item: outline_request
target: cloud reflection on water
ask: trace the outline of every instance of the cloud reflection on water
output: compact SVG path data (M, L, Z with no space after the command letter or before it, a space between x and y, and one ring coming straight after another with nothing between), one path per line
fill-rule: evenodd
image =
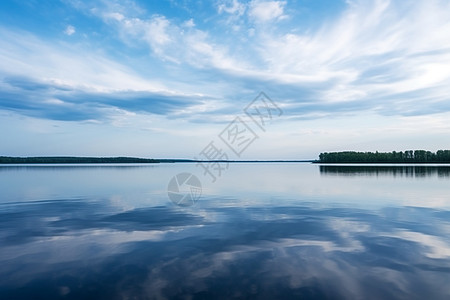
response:
M222 299L252 297L267 299L305 297L312 299L331 298L336 299L353 298L376 299L422 298L443 299L450 296L450 287L445 284L450 278L449 242L448 234L448 212L427 208L402 207L384 208L378 210L343 207L319 207L300 202L296 205L262 206L225 206L221 198L204 199L195 209L184 210L174 206L141 208L121 211L102 200L76 199L5 204L0 209L1 237L0 259L2 263L0 293L1 298L25 298L37 295L42 298L93 299L151 298L165 299L186 297ZM266 218L271 215L284 216L279 218Z

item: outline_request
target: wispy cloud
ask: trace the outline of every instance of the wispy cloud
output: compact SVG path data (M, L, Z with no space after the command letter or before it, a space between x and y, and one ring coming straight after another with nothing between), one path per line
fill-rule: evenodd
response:
M217 6L218 8L218 12L220 13L225 12L231 14L240 16L243 15L246 9L246 4L242 3L237 0L231 0L227 1L220 1Z
M239 93L246 97L252 91L263 89L276 92L278 100L285 104L287 114L334 113L341 111L373 111L387 115L397 114L406 115L434 113L448 108L447 99L450 89L447 83L450 78L450 5L444 1L431 1L424 3L381 0L367 1L349 1L346 9L328 20L317 30L303 30L299 34L297 22L289 19L284 25L273 24L271 31L262 23L288 17L286 12L287 2L257 0L245 3L235 0L217 2L217 16L227 13L259 22L253 26L254 36L249 38L247 29L235 32L234 44L225 43L229 38L220 39L204 26L198 25L195 19L172 19L162 14L149 14L135 3L127 6L114 2L82 8L88 13L98 17L117 31L117 37L132 47L146 45L153 55L176 70L189 67L198 79L203 76L210 76L229 83L226 88L222 87L214 98L224 99L231 93ZM10 76L24 76L38 78L35 82L56 83L87 92L116 92L131 91L183 95L182 91L171 90L160 82L149 80L123 65L95 53L81 54L59 46L55 48L25 32L26 38L19 38L20 33L2 31L6 44L0 52L3 61L0 66ZM74 26L70 25L65 29L67 34L75 32ZM206 85L218 85L211 80L205 80ZM187 80L174 76L171 81ZM197 93L204 94L205 90L200 86ZM20 64L22 68L12 68L13 64ZM27 53L36 53L31 58Z
M0 50L0 75L2 79L0 83L0 108L15 111L30 116L59 120L75 121L82 120L105 120L116 108L135 112L170 115L182 117L182 112L187 108L212 99L198 94L188 94L170 89L160 83L146 79L127 67L97 54L84 52L79 49L70 49L62 44L58 45L51 44L27 33L0 30L0 34L4 39L3 46Z
M120 14L119 19L117 12L102 12L101 16L105 22L117 28L122 39L128 42L138 41L146 43L150 48L153 53L163 60L177 64L188 64L197 68L211 68L221 70L235 69L239 65L245 62L235 60L227 54L227 50L228 46L213 43L207 31L201 30L195 28L193 19L189 19L179 24L173 22L164 16L158 15L152 15L149 19L144 19Z
M191 117L183 112L209 100L214 100L196 95L180 95L161 92L139 91L90 91L68 86L34 81L30 78L22 77L5 77L0 92L0 108L12 110L26 115L50 119L71 121L88 120L107 120L110 116L115 114L115 109L131 112L165 115L167 117Z
M435 2L402 4L387 1L355 2L335 21L324 25L320 30L312 34L297 34L289 33L278 36L267 34L260 35L265 48L260 52L267 62L267 68L280 78L298 78L297 84L307 83L309 79L316 78L324 84L314 97L319 102L331 103L356 101L361 103L365 108L400 113L410 105L402 106L402 101L407 97L412 100L406 93L418 92L417 97L426 88L428 97L418 97L416 104L420 104L421 99L431 105L444 100L449 91L445 83L449 80L450 31L443 31L450 26L448 4Z
M74 26L70 25L68 25L64 31L65 34L69 36L70 36L76 32L76 30Z
M249 16L258 22L266 22L281 19L287 17L284 13L284 7L287 3L284 1L270 1L252 0L249 5Z

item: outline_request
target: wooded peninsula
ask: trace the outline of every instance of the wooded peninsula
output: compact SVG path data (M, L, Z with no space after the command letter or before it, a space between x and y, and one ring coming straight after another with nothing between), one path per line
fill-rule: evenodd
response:
M408 150L398 152L394 151L390 152L356 152L352 151L334 152L326 152L320 154L317 163L450 163L450 150L439 150L435 153L430 151L422 150Z
M163 160L142 158L128 157L65 157L61 156L51 157L14 157L0 156L0 164L91 164L118 163L152 163L169 162L173 162L177 161L182 162L186 160Z
M145 164L152 163L194 163L199 162L206 163L210 162L229 163L251 163L270 162L277 163L300 162L314 162L314 160L207 160L185 159L154 159L130 157L83 157L61 156L35 157L16 157L0 156L0 164L137 164L141 163Z

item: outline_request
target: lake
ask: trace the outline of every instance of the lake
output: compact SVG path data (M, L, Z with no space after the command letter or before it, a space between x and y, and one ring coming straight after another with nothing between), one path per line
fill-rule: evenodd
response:
M450 167L414 165L366 166L317 165L306 163L233 163L214 181L194 163L135 165L68 165L0 166L0 299L318 299L450 299ZM193 205L177 205L168 198L168 184L174 176L181 173L195 174L201 183L201 189L197 186ZM178 176L179 195L193 190L182 187Z

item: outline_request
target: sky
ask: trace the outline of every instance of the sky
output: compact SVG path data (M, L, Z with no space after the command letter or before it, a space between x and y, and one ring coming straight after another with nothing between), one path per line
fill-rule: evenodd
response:
M243 1L239 0L181 1L96 0L26 1L5 0L0 3L0 155L17 156L65 155L94 156L134 156L154 158L201 158L210 143L231 159L314 159L322 152L350 150L361 151L398 151L412 149L450 149L450 2L446 0L346 0ZM237 117L255 137L237 155L226 133ZM278 109L265 114L264 129L245 114L245 110L262 91L270 100L265 102Z

